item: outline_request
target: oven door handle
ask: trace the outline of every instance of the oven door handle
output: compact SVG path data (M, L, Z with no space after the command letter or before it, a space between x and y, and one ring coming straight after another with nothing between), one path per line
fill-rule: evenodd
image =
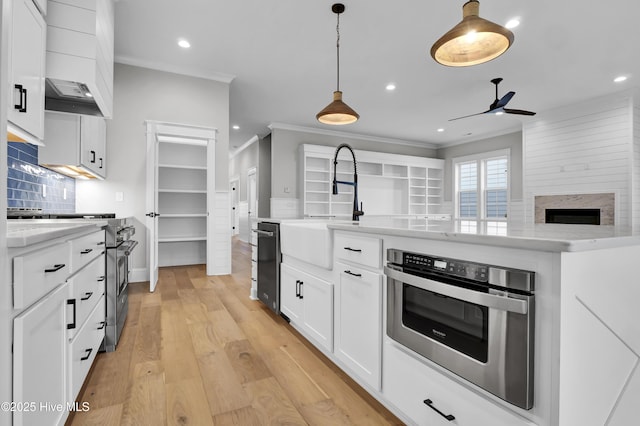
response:
M490 294L471 290L409 274L389 268L385 265L384 272L388 277L422 289L468 302L499 310L522 314L527 314L528 310L528 302L524 300Z
M138 241L133 240L129 240L127 243L126 247L124 247L124 252L125 256L129 256L133 250L138 244Z

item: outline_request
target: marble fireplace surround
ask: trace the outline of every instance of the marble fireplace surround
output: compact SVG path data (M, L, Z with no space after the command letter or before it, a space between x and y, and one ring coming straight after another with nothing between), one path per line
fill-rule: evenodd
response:
M615 209L615 193L597 193L595 194L577 194L547 195L535 196L534 205L535 206L534 219L535 223L545 223L545 209L600 209L600 225L614 225Z

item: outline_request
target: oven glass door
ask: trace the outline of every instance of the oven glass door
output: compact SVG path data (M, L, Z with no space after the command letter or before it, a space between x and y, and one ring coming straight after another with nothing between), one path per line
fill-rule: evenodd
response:
M485 364L488 358L488 348L489 308L483 306L446 296L403 283L402 310L402 321L403 325L425 336L452 348Z
M127 285L128 281L127 260L127 256L123 253L125 252L117 249L116 265L117 295L120 295L125 289Z

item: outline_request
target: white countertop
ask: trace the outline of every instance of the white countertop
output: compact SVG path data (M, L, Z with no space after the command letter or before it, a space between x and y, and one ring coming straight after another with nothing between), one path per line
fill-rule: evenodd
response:
M359 222L339 221L328 221L326 226L330 229L415 238L442 240L475 244L556 252L593 250L634 245L640 245L640 233L634 233L630 230L612 226L541 224L526 226L517 226L509 223L465 221L456 220L446 221L428 221L424 219L389 218L373 218Z
M11 248L23 247L88 230L100 228L108 224L107 220L101 219L50 219L34 220L22 219L20 220L11 220L7 222L7 246Z

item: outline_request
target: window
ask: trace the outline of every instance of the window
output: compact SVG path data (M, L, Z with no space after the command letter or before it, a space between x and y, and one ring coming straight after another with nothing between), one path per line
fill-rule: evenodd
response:
M509 176L508 172L509 154L507 150L480 155L454 159L453 161L455 172L455 214L457 218L480 220L484 219L499 220L506 220L508 209L508 189Z

